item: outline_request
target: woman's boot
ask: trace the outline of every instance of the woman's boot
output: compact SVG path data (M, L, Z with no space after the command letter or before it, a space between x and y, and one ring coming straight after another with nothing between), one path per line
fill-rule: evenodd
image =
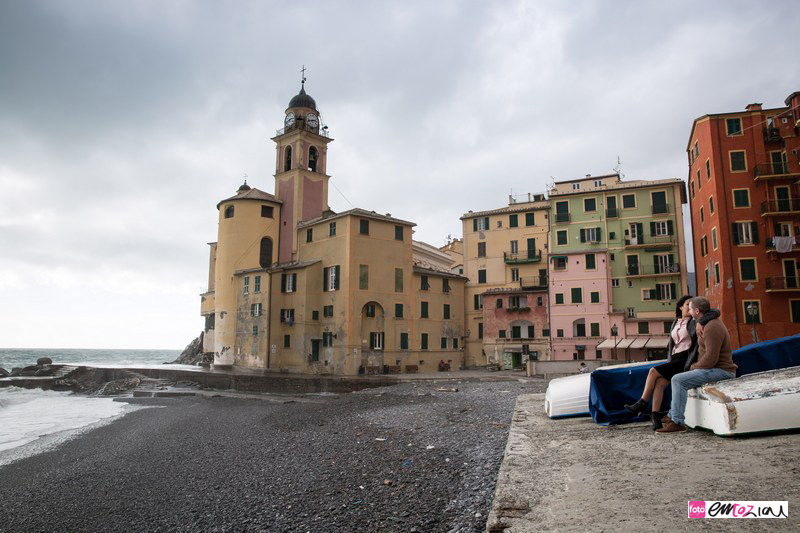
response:
M640 398L637 402L631 405L624 405L625 410L633 414L638 415L645 414L649 413L648 402Z
M667 411L655 411L651 413L651 420L653 432L663 427L662 417L664 417Z

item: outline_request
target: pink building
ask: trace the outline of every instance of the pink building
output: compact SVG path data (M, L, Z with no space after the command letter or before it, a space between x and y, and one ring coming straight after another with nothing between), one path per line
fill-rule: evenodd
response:
M623 329L622 316L613 317L619 319L613 322L610 315L611 307L611 277L609 273L609 255L607 250L593 250L589 252L571 252L552 254L549 258L550 283L549 288L550 312L550 333L552 344L552 360L568 360L603 359L603 352L599 345L610 337L612 325L617 324L621 336Z
M482 294L482 314L483 320L480 333L483 337L484 350L489 361L495 362L505 368L516 368L525 364L530 354L533 359L545 359L549 349L547 336L549 325L547 317L548 297L546 290L546 278L542 277L541 282L537 281L528 289L505 288L493 289Z

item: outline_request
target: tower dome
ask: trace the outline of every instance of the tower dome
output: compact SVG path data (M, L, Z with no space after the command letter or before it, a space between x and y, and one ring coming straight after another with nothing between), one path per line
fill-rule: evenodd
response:
M289 103L288 108L302 107L311 109L317 111L315 100L309 95L304 91L304 84L305 83L301 84L301 88L300 92L291 99Z
M251 186L247 185L246 179L243 184L238 188L237 193L240 193L245 192L251 190Z

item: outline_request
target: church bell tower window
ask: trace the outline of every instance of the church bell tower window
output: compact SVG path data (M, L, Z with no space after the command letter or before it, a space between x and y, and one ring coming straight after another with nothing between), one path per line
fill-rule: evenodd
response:
M317 172L318 150L313 146L309 148L308 165L308 169L313 172Z
M285 150L284 167L284 171L286 171L291 170L292 150L291 146L287 146Z

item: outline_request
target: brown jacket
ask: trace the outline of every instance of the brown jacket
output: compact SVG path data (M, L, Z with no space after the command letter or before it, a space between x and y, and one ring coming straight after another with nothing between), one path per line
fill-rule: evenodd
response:
M719 319L715 319L708 322L703 328L702 334L698 336L699 346L699 356L698 361L691 366L691 369L702 369L719 368L735 374L737 366L732 359L732 353L729 333L723 323Z

